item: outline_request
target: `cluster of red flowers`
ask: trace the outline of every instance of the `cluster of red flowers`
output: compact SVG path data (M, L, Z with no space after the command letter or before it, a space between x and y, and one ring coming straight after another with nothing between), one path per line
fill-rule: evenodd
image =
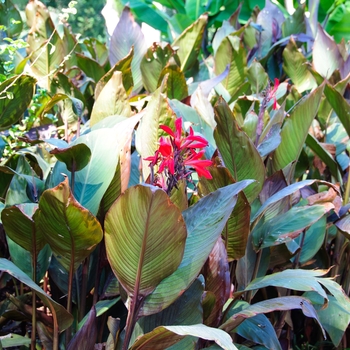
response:
M150 161L151 175L151 183L164 189L169 195L173 187L177 186L178 181L182 179L189 179L192 172L197 172L199 176L209 179L213 178L207 168L208 166L212 165L212 161L201 159L206 151L202 150L196 151L196 149L202 149L208 145L208 141L204 138L200 136L194 135L193 129L191 128L188 136L183 136L182 123L182 117L175 120L175 132L166 125L160 125L160 128L170 136L168 137L160 137L159 142L159 147L153 156L144 159ZM154 166L158 166L157 174L154 174Z

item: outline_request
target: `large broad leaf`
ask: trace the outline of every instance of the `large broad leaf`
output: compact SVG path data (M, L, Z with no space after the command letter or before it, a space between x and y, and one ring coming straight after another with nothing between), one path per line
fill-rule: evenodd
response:
M138 153L142 156L142 173L145 180L147 179L150 173L149 162L143 160L145 158L154 155L159 146L158 141L162 133L162 129L159 129L159 125L164 125L173 126L175 117L169 105L166 94L166 80L164 80L162 84L153 94L148 104L144 115L141 120L136 133L136 146Z
M197 59L202 43L203 36L208 17L207 15L203 15L198 18L198 20L189 27L173 42L172 47L178 47L177 53L179 58L181 62L181 69L184 73L193 66Z
M72 324L73 320L73 316L67 312L63 306L56 302L52 299L36 284L24 273L10 261L6 259L0 258L0 270L6 272L26 285L35 291L38 297L41 299L45 306L49 308L52 313L54 320L54 324L57 324L60 332L68 328Z
M111 37L109 53L109 59L112 67L119 61L128 55L133 45L134 49L134 56L131 65L134 84L134 88L133 91L138 92L142 87L142 80L140 67L140 63L147 49L144 37L140 27L135 21L128 7L125 7L123 11L120 19Z
M96 218L76 201L71 193L67 179L56 187L45 191L42 195L39 202L39 207L34 216L34 220L39 230L51 248L56 257L65 269L69 272L71 261L74 263L74 270L76 270L82 261L89 256L95 247L102 239L103 235L102 229Z
M269 81L268 76L263 67L258 61L254 59L247 71L247 76L248 80L251 85L252 92L257 94L263 91L266 87Z
M229 64L229 73L222 83L222 84L230 94L232 96L238 91L240 86L244 83L246 74L247 61L246 56L246 52L241 43L239 37L232 35L225 38L221 43L215 55L215 71L217 75L223 72Z
M229 350L237 350L237 348L233 345L231 337L223 331L215 328L208 327L202 324L196 324L198 325L182 326L164 326L158 327L151 332L146 334L134 343L130 350L162 350L176 343L184 337L189 335L208 340L214 341L224 349Z
M196 278L220 235L236 203L236 195L252 182L249 179L220 189L210 194L202 199L190 208L183 212L188 234L183 259L177 270L171 275L163 280L152 293L147 297L143 306L140 311L140 315L149 315L161 311L175 301L192 282Z
M5 32L7 37L12 38L16 37L21 33L23 26L21 15L17 8L11 0L5 0L0 3L0 23L5 27L3 31Z
M250 230L250 216L251 208L243 192L238 194L237 203L229 218L222 234L227 252L228 258L230 260L239 259L243 257L245 253L247 241ZM206 195L220 188L228 185L234 183L232 176L226 168L218 167L209 168L213 178L210 180L202 178L200 179L198 187L200 195Z
M207 4L205 0L189 0L185 2L185 7L186 13L193 21L197 20L199 16L206 12L207 8Z
M20 205L10 207L3 209L1 216L2 222L7 235L14 241L27 251L38 254L40 250L44 247L45 243L44 239L40 232L36 230L34 221L33 221L32 217L38 206L37 204L31 203L25 203Z
M256 229L252 231L253 243L256 250L288 242L299 236L302 231L310 226L321 218L325 213L325 207L321 205L313 205L315 206L298 207L294 207L285 213L271 219L256 227Z
M0 84L0 130L8 129L11 125L16 123L22 116L28 107L30 103L34 93L34 89L36 81L33 77L26 75L22 75L18 76L15 76L6 80Z
M307 137L309 128L317 112L320 102L324 87L323 84L311 93L292 110L290 117L286 117L281 133L282 140L275 152L272 161L272 165L274 172L284 168L289 164L297 160L300 154L306 138Z
M305 315L305 316L313 318L318 322L325 336L324 331L320 322L317 315L316 311L308 299L302 297L294 296L288 296L286 297L282 297L274 298L253 304L239 312L235 313L233 316L220 326L220 328L228 332L234 329L240 324L247 318L253 317L257 315L279 310L280 311L295 309L301 309Z
M78 171L83 169L89 162L91 158L91 152L88 146L81 144L74 145L70 147L62 148L64 149L56 148L49 152L55 155L58 160L65 163L66 166L69 171Z
M325 78L330 78L333 73L336 69L341 67L344 61L337 45L333 39L326 33L319 23L318 27L314 45L313 48L313 65L315 69L319 74Z
M134 302L138 302L150 294L163 279L173 273L181 262L186 238L186 227L180 211L169 199L165 192L156 187L138 185L130 188L118 198L107 213L104 225L107 256L114 273L130 297Z
M108 116L117 115L121 115L127 117L131 116L131 109L130 105L128 101L128 97L123 84L123 74L119 71L115 71L111 77L103 88L95 102L91 114L90 121L90 125L92 126Z
M249 202L252 202L258 195L263 185L265 177L265 168L261 158L253 143L249 138L246 133L240 129L227 103L221 98L215 106L215 114L217 126L214 132L214 137L225 165L229 170L236 182L237 181L248 179L253 179L257 181L247 188L244 192Z
M299 92L301 93L307 90L311 90L316 86L316 82L313 76L307 67L307 60L305 56L299 51L297 46L292 36L286 48L283 51L283 68L284 70L292 80L293 83Z
M350 120L349 116L350 114L350 106L349 104L344 98L337 90L337 89L333 87L328 84L326 84L325 89L325 91L324 91L328 101L334 110L337 115L339 119L342 123L348 135L350 135Z

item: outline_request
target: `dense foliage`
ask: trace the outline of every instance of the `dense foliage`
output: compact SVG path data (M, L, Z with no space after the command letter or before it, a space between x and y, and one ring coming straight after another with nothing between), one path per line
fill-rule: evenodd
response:
M294 1L244 1L228 0L200 1L162 0L156 3L139 0L129 1L130 8L121 2L108 2L103 12L118 17L107 45L86 29L87 21L71 22L74 16L83 16L84 4L63 3L54 11L38 0L29 1L24 11L12 0L0 0L0 217L0 349L10 347L38 349L133 349L331 349L348 347L350 314L350 225L349 206L350 60L349 1L308 1L300 6ZM151 25L163 41L147 46L141 22Z

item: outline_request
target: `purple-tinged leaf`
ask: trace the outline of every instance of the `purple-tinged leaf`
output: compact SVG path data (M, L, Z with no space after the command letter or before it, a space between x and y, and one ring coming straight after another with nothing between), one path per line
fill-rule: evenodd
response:
M134 87L133 91L136 93L142 89L142 80L140 67L140 63L147 49L144 36L139 25L135 21L128 7L125 7L123 11L120 19L111 37L110 46L109 58L111 66L113 66L119 61L129 54L130 50L134 47L134 56L131 65L134 83Z

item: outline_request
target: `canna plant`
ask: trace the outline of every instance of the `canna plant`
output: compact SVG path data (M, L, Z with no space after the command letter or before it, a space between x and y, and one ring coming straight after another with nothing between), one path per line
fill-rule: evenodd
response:
M348 93L350 77L348 46L344 42L336 43L316 21L323 15L311 1L297 7L291 16L281 4L259 2L261 9L234 1L162 3L173 14L163 14L153 5L143 2L123 9L107 46L94 38L78 38L39 1L33 0L26 7L27 25L30 29L24 55L11 56L22 29L2 20L1 35L9 38L1 49L0 122L3 143L0 170L1 215L0 288L0 345L4 348L18 346L46 349L233 349L260 348L269 349L346 347L350 320L349 241L349 170L348 141L350 136ZM152 24L169 42L148 44L136 19ZM14 1L6 0L0 7L15 18L21 18ZM15 123L24 132L19 136L13 132ZM337 10L329 5L329 18Z

